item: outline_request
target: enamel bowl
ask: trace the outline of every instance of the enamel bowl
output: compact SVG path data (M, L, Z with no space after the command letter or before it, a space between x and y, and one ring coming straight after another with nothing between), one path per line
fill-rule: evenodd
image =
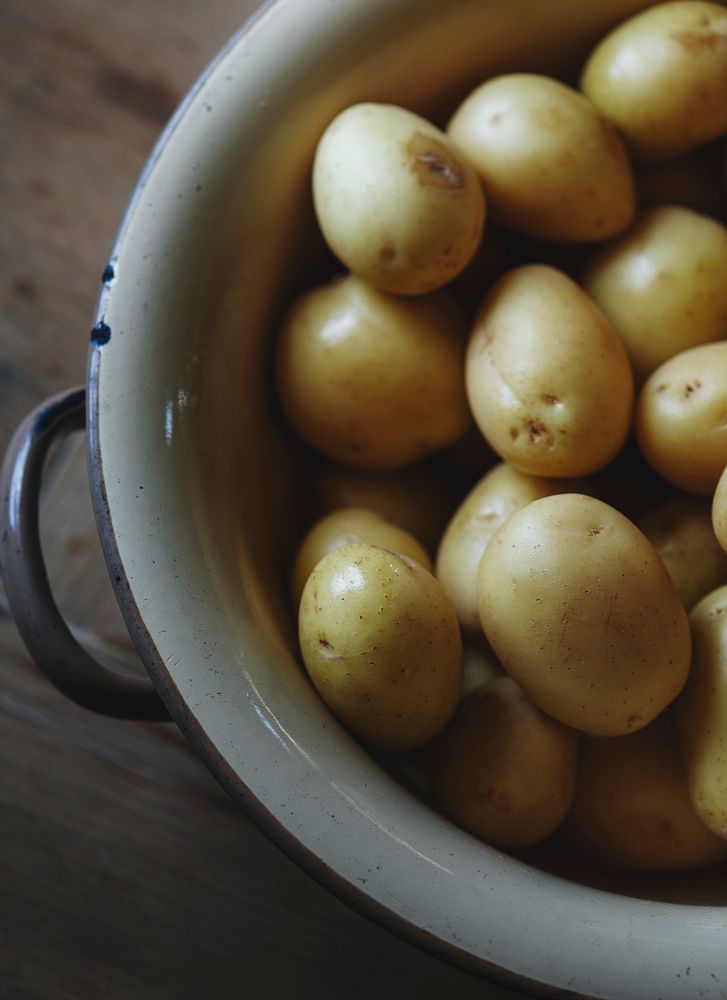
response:
M644 4L630 0L334 0L280 0L264 8L214 61L174 116L138 184L104 277L90 356L87 411L92 493L107 562L130 631L167 709L229 792L276 842L311 874L358 909L446 959L524 991L618 998L725 998L727 987L727 880L711 874L610 879L565 856L507 856L460 831L399 782L342 728L309 686L296 655L286 585L299 489L287 430L271 391L270 358L276 323L291 295L313 279L321 248L312 217L308 178L316 140L336 112L359 100L399 103L439 121L473 85L496 72L519 70L572 72L601 33Z

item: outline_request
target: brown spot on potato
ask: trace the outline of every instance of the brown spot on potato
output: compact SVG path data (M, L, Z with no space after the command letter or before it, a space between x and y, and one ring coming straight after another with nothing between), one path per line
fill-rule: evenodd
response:
M702 384L700 379L695 379L685 385L684 390L684 397L687 398L693 394Z
M543 435L547 433L547 426L541 421L537 419L530 419L528 422L528 427L529 437L531 442L537 442Z
M702 51L706 49L714 49L719 45L727 42L727 35L712 31L699 32L683 31L671 33L670 37L681 46L691 52L695 52Z
M452 191L460 191L467 185L463 166L443 142L434 137L417 132L406 145L405 149L411 160L410 166L421 186L431 186Z
M385 264L395 259L397 255L396 249L390 241L386 241L380 248L378 254L378 258L381 263Z

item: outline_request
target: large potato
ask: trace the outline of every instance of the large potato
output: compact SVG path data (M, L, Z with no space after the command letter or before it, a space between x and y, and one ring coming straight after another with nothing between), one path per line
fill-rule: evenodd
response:
M539 476L583 476L611 462L623 445L630 427L633 397L633 379L625 348L609 322L578 285L559 271L542 265L527 265L505 274L486 298L476 318L467 350L466 365L467 394L476 423L494 450L505 460L523 472Z
M712 494L727 463L727 340L695 347L675 356L655 370L641 389L637 403L635 423L639 445L648 463L665 479L684 490L708 495Z
M436 575L453 605L463 626L469 630L481 631L478 601L477 576L482 554L497 530L513 513L535 499L565 490L569 485L566 481L530 476L520 472L504 463L500 463L487 473L466 496L453 516L442 537L436 556Z
M313 169L313 193L316 212L324 237L335 254L353 271L377 287L400 294L420 294L442 286L460 272L474 255L482 234L485 215L484 194L476 174L443 132L418 115L397 106L366 103L346 108L329 125L318 144Z
M579 494L561 494L536 500L510 517L491 540L482 557L478 579L480 616L484 632L501 662L535 704L567 725L594 735L618 736L644 727L676 697L686 681L690 658L690 639L686 613L664 565L644 535L624 516L599 500Z
M626 228L634 213L634 183L624 146L616 131L580 93L549 77L520 73L495 77L475 89L458 108L448 126L450 136L475 167L485 184L491 218L505 227L536 237L556 241L579 242L604 239Z
M330 552L316 565L305 586L299 608L299 638L303 659L314 686L335 714L357 734L378 747L391 750L411 749L430 741L449 720L460 697L462 681L462 640L456 615L437 580L416 561L365 543L349 543Z
M582 87L585 93L626 138L635 154L646 159L664 159L678 155L727 131L727 11L721 4L691 0L677 0L657 5L624 22L599 43L586 64L582 77Z
M677 704L677 722L691 800L702 821L717 835L727 841L727 586L722 586L707 596L691 611L690 620L693 643L693 661L688 682Z
M684 870L709 865L727 857L727 844L714 835L700 819L690 801L672 722L667 716L662 716L644 730L622 738L586 740L581 748L573 807L563 826L563 834L569 843L590 857L610 867L648 871Z
M418 562L431 572L432 565L428 554L415 537L401 527L386 520L374 511L359 507L344 507L326 514L311 527L300 545L294 562L292 574L292 592L294 604L297 609L306 580L319 561L329 552L349 542L361 541L405 555Z
M364 467L389 468L405 464L458 439L470 422L463 381L464 331L465 318L456 302L442 293L414 300L399 298L374 289L359 278L351 275L306 293L294 303L283 324L277 350L277 380L279 397L291 422L302 437L321 452L341 462Z
M643 380L656 368L671 357L694 346L727 337L727 229L715 220L678 206L663 206L644 213L628 233L599 252L586 269L583 280L585 289L612 322L625 344L638 379Z
M651 509L636 522L649 540L664 563L687 611L712 590L727 581L727 556L720 546L713 530L708 499L690 495L674 494Z
M570 806L574 792L576 761L576 733L545 715L529 701L511 678L502 676L467 694L460 704L451 722L435 745L432 784L435 797L446 814L461 826L494 845L513 848L534 844L553 832L562 821Z

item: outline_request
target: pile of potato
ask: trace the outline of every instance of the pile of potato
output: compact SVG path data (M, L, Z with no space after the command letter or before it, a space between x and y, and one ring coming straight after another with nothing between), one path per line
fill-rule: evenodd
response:
M438 805L456 822L494 845L513 848L534 844L556 832L581 852L611 866L652 870L697 867L727 858L727 378L727 157L719 137L727 133L727 7L702 0L678 0L650 8L620 25L600 42L584 64L579 91L552 78L526 73L504 74L481 84L457 107L444 131L403 107L365 103L343 110L322 134L313 166L313 200L323 237L347 273L302 295L291 307L280 331L275 365L279 399L299 437L328 460L327 513L302 540L292 573L302 658L319 695L351 730L376 748L421 751ZM435 455L452 480L442 488L419 460ZM442 532L435 512L443 494L449 521ZM469 475L467 495L447 493Z

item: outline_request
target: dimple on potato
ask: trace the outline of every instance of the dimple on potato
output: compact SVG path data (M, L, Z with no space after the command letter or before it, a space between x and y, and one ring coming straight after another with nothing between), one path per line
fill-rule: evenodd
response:
M359 541L334 549L317 564L304 586L299 609L299 639L303 660L312 682L326 704L355 733L379 748L404 751L427 743L443 728L455 710L462 688L462 639L456 615L436 578L413 559Z
M676 715L689 792L694 807L704 823L717 835L727 841L727 586L721 586L703 598L691 612L690 620L693 642L693 661L688 682L677 704Z
M576 733L547 716L531 703L510 677L501 676L472 691L463 698L452 720L433 748L432 785L435 797L444 812L462 827L494 845L513 848L535 844L553 832L565 817L573 798L576 766Z
M363 467L392 468L411 462L456 440L471 422L462 379L467 320L458 304L443 292L419 299L405 299L379 291L352 274L305 293L292 306L284 320L277 347L276 372L279 401L299 435L320 452L340 462Z
M500 279L485 299L475 320L467 349L465 374L467 394L475 421L497 455L521 471L538 476L569 477L587 475L609 464L623 446L630 428L633 400L633 378L626 351L613 327L578 284L556 269L541 265L527 265L512 270Z
M479 610L484 632L500 661L534 703L556 719L588 734L617 737L644 727L677 697L686 680L690 661L690 640L687 616L669 574L650 543L631 521L602 501L580 494L559 494L534 501L508 518L484 551L478 574Z
M604 239L623 230L633 218L635 202L633 177L623 143L616 131L584 96L556 79L536 74L518 73L493 77L474 90L457 109L448 125L448 133L477 170L485 185L490 215L497 224L527 235L553 241L582 242Z
M652 468L669 482L687 491L707 495L712 495L727 464L727 341L720 341L692 348L673 357L654 371L641 389L637 402L635 424L639 447Z
M673 158L727 131L727 11L723 5L702 0L675 0L653 6L620 24L596 46L585 66L581 81L582 90L625 137L631 150L639 157L655 160Z
M485 219L485 200L482 187L472 167L441 130L411 111L392 105L361 103L345 109L331 122L318 143L313 168L313 196L317 217L324 237L337 257L352 271L379 288L399 294L423 294L441 286L463 270L479 246Z

